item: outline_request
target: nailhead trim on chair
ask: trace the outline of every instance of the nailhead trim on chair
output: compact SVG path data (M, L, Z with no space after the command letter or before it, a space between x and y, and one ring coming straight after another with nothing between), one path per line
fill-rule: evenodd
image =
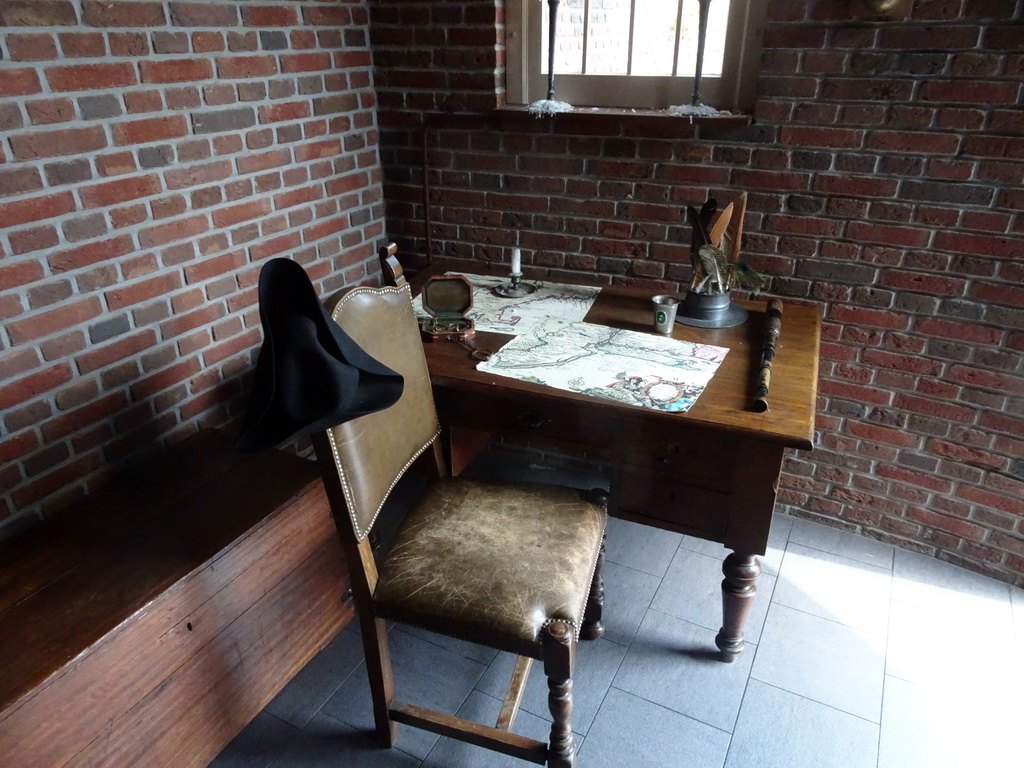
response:
M581 626L578 627L575 623L567 619L548 618L542 626L542 632L551 623L555 621L560 621L570 624L573 628L575 642L579 642L579 633L581 630ZM586 605L590 595L589 588L583 599L579 614L580 616L584 616L586 611ZM591 571L591 575L589 583L593 585L593 580L600 558L596 558ZM605 534L606 528L606 524L602 528L601 535L602 541Z
M580 629L576 624L576 623L568 619L562 618L547 618L541 627L541 633L542 635L549 625L556 622L564 623L570 625L573 630L573 637L574 643L579 643L579 633Z
M371 530L387 499L394 487L417 458L438 439L441 433L440 425L437 431L425 444L418 449L393 479L367 526L366 531L361 531L355 513L355 505L350 486L341 465L332 428L327 430L330 443L349 513L357 539L360 543ZM335 314L350 298L365 293L409 293L410 306L412 302L410 286L407 284L400 287L387 286L378 288L358 287L347 292L338 302L331 314L332 321ZM435 408L434 415L435 423L439 423Z
M355 513L355 504L351 494L350 485L344 473L340 468L333 431L327 430L331 446L343 491L349 511L349 515L358 541L362 541L372 528L384 505L390 493L407 470L422 453L433 444L440 435L440 428L426 444L419 448L393 479L367 526L366 531L361 531Z

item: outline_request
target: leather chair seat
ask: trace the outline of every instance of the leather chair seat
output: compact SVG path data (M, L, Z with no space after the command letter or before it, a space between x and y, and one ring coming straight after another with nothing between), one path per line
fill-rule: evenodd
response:
M541 631L547 622L558 619L570 622L578 635L607 519L604 509L583 499L579 491L555 486L508 484L447 477L434 483L403 521L381 566L373 601L380 616L474 642L481 642L520 655L541 658Z

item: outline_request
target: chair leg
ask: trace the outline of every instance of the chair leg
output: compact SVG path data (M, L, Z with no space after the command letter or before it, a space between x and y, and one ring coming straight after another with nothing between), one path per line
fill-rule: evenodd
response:
M575 764L575 745L570 723L570 718L573 706L572 689L572 676L575 657L575 640L572 626L562 621L554 621L546 627L543 642L544 668L548 678L549 694L549 707L553 720L546 764L550 768L572 768Z
M372 617L360 622L365 658L371 692L376 737L381 746L390 748L396 743L398 732L398 725L390 718L389 709L394 698L394 686L386 624L384 620Z
M585 640L593 640L602 637L605 631L603 620L604 590L602 573L605 556L605 544L603 539L599 553L586 606L580 633L580 637Z

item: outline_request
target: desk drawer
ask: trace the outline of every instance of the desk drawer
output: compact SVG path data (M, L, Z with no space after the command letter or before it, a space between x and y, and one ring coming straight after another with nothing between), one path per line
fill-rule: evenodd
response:
M568 447L573 445L597 453L605 453L617 440L616 435L622 431L615 420L596 417L594 411L572 401L564 401L554 405L534 399L527 400L465 392L435 391L436 406L442 423L512 437L553 441Z
M656 428L630 423L616 440L616 457L624 464L657 473L666 481L680 481L727 493L731 488L738 445L735 438L705 430L699 431L684 424L673 427L660 426Z
M730 494L712 489L690 485L671 479L659 471L626 465L618 465L613 472L609 507L614 511L619 511L666 523L669 530L678 530L720 541L725 534L729 516Z

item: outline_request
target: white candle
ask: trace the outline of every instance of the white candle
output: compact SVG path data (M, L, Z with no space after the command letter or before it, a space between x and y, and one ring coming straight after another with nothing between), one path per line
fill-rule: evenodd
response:
M511 274L516 275L521 275L521 252L519 248L515 248L512 253L511 264Z

